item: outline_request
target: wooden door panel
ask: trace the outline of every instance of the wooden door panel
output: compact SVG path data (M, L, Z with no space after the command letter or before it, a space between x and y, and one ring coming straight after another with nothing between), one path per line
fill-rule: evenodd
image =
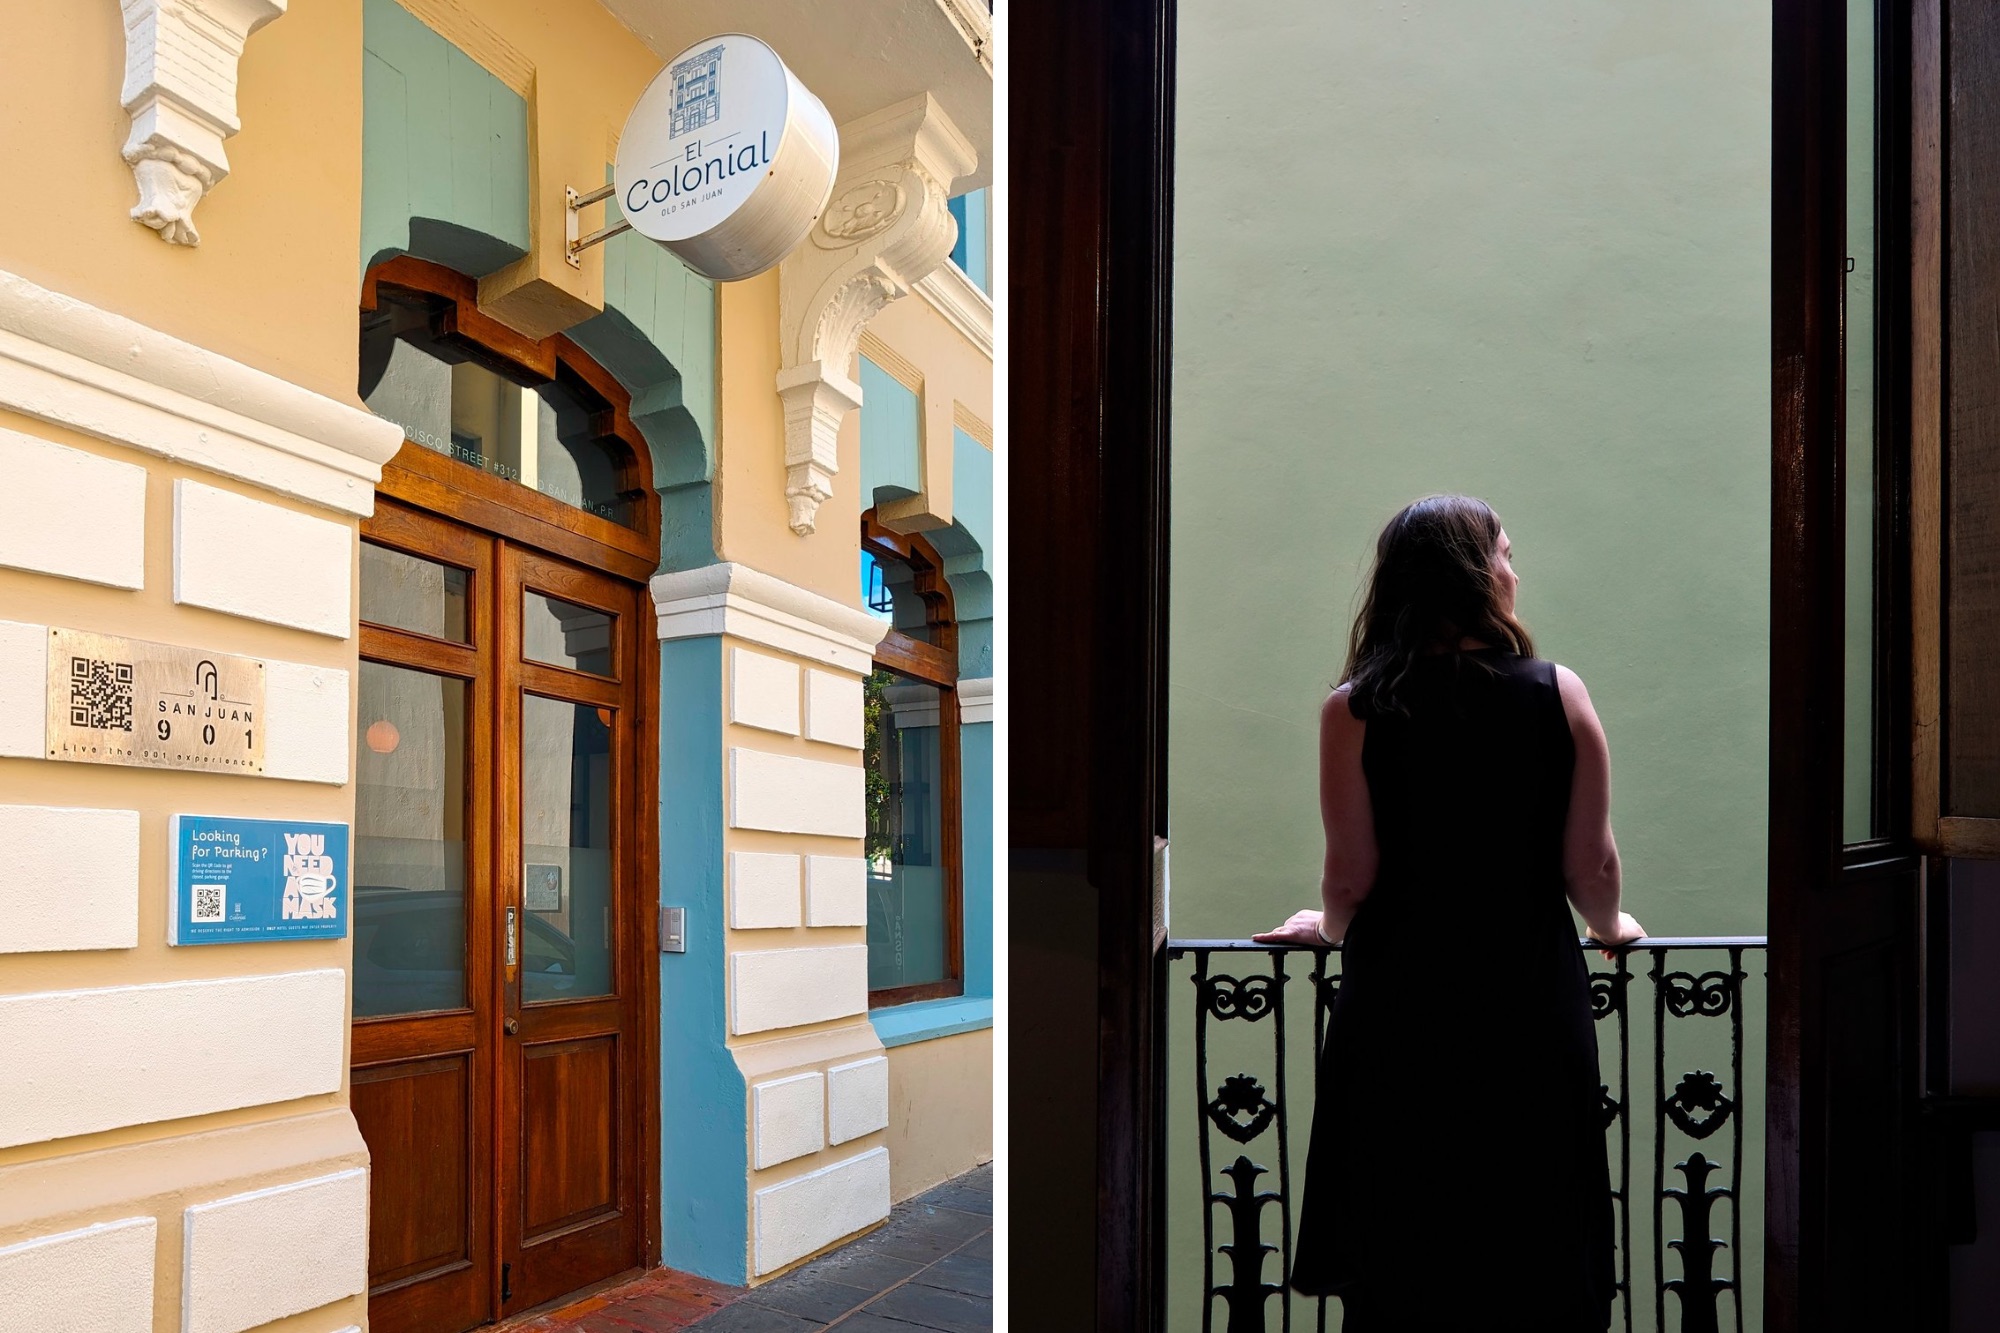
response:
M470 1051L444 1057L355 1070L350 1105L372 1155L372 1203L370 1219L370 1286L374 1290L442 1274L446 1269L472 1265L473 1218L469 1205L474 1137L472 1059Z
M600 574L512 546L502 546L499 596L504 613L499 644L500 747L497 757L496 885L501 909L516 911L523 937L516 966L504 969L500 996L512 1034L503 1053L500 1132L511 1149L502 1152L500 1257L509 1272L504 1312L512 1313L641 1263L645 1256L638 1181L641 1096L631 1056L640 1025L638 978L644 975L633 914L652 896L639 891L638 774L641 591ZM530 643L523 615L551 614L533 592L567 603L565 633L579 624L571 612L581 607L610 616L576 641ZM588 674L546 663L586 643L594 652ZM538 906L528 898L528 866L539 859Z
M526 1243L613 1210L619 1201L617 1048L615 1035L584 1040L541 1044L524 1048L521 1110L522 1232Z

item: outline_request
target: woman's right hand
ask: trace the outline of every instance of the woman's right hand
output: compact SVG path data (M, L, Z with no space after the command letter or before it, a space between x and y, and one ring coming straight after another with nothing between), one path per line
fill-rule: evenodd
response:
M1645 937L1646 931L1629 913L1621 912L1614 929L1607 935L1600 934L1593 929L1588 931L1588 937L1601 943L1614 946L1629 944ZM1613 949L1602 949L1600 954L1608 960L1614 960L1616 955Z
M1259 943L1324 946L1329 942L1321 932L1323 911L1312 909L1303 909L1292 914L1284 924L1276 929L1251 935L1252 940Z

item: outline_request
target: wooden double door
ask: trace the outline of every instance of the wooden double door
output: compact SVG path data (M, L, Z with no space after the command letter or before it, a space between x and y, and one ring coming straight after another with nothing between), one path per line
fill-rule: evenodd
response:
M352 1108L372 1154L371 1323L377 1333L455 1333L522 1311L643 1262L647 1243L643 1092L645 842L637 815L650 748L644 744L642 588L608 574L383 498L364 529L354 862L354 999Z

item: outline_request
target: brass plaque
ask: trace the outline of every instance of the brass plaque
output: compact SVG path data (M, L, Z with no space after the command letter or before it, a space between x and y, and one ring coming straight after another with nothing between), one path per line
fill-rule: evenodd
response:
M256 659L179 646L57 628L49 630L47 714L48 755L57 760L254 775L264 772L265 665Z

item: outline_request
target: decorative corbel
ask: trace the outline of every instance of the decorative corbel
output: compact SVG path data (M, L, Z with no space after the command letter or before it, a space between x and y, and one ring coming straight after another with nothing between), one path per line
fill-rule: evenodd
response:
M194 205L229 172L223 140L240 130L236 99L239 63L248 34L285 12L288 0L121 0L126 40L126 72L120 100L131 117L131 130L121 156L132 167L141 198L130 214L172 244L197 245L200 238L191 218Z
M849 375L864 325L888 302L902 297L948 258L957 234L947 203L952 182L974 171L978 153L927 92L841 127L841 163L829 203L809 237L780 264L781 367L776 386L784 406L786 489L791 528L802 536L813 532L817 508L832 495L838 432L848 412L862 405L862 391Z

